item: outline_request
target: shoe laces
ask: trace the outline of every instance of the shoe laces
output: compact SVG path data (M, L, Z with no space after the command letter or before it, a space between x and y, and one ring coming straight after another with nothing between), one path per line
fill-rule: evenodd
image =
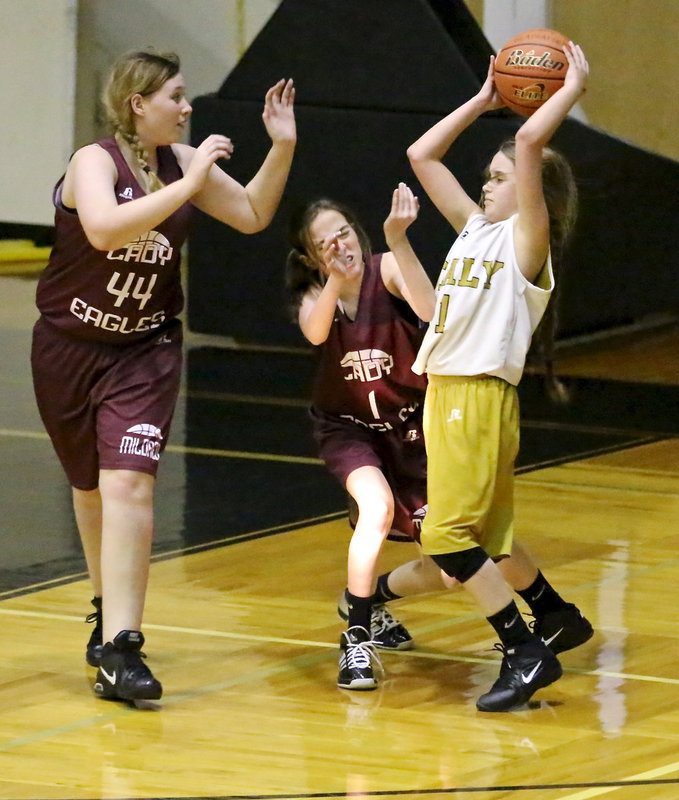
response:
M380 659L375 649L377 643L371 639L364 641L354 642L347 635L346 658L346 664L349 669L362 669L370 667L373 662L377 665L378 669L383 673L384 669Z
M371 618L371 628L378 632L382 632L392 630L401 626L400 622L394 618L388 610L385 605L378 605L373 606Z

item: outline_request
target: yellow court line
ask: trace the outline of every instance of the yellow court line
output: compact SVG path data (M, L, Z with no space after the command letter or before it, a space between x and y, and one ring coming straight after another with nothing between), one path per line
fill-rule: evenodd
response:
M621 784L614 786L610 786L586 789L563 797L559 800L586 800L626 788L633 782L649 780L679 771L679 762L675 762L670 764L631 776L619 779Z
M193 635L237 641L312 647L324 649L335 649L337 646L335 642L288 638L265 635L238 633L217 630L145 623L145 629L161 632ZM423 650L398 651L399 657L483 664L497 664L497 657L488 657L472 656L466 653L455 652L451 653L436 653ZM679 679L599 670L592 670L564 667L564 672L589 676L599 676L618 679L657 683L665 685L679 685ZM15 609L0 608L0 615L8 617L24 617L48 620L56 620L81 623L83 618L70 615Z
M199 687L181 694L163 696L162 703L151 703L150 706L166 707L206 695L230 689L239 684L252 681L260 681L318 663L325 658L324 654L317 653L300 655L279 664L239 674L218 683ZM22 746L29 745L96 725L97 726L127 714L140 713L133 704L118 704L118 710L105 715L98 714L71 723L40 731L30 735L12 740L0 742L0 753L15 749Z
M180 454L192 454L228 458L269 461L313 465L320 465L324 462L317 458L266 453L258 453L210 448L191 447L178 445L168 445L165 451ZM0 428L0 436L45 440L49 440L47 433L27 430Z
M167 445L166 452L212 456L227 458L236 458L254 460L272 461L313 465L321 465L323 462L318 458L285 455L266 453L258 453L207 448L191 447L175 445Z
M191 454L225 458L267 461L313 465L323 465L322 460L318 458L277 454L195 447L176 445L168 445L165 451L180 454ZM645 494L659 494L673 497L676 493L668 492L661 492L623 487L596 486L573 483L543 481L517 476L517 481L526 485L539 485L547 487L574 488L590 491L616 491L635 492ZM0 436L46 440L50 439L45 432L0 428ZM549 464L545 464L544 469L549 468ZM532 469L531 474L537 471Z

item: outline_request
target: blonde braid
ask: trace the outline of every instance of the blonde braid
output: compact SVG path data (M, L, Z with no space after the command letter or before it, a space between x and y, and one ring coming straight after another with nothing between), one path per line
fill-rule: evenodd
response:
M120 134L130 147L131 150L148 181L150 193L166 186L156 172L152 170L148 163L148 155L145 149L142 145L136 133L129 134L119 129Z
M136 94L147 96L158 90L166 81L178 73L180 67L179 58L173 53L157 53L149 51L135 51L123 55L112 68L103 95L103 101L106 114L115 134L127 144L147 179L150 192L156 191L165 185L148 164L148 154L141 144L137 135L130 100Z

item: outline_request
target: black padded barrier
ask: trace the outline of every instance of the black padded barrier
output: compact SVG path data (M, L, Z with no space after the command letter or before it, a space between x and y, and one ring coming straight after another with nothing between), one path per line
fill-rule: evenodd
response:
M411 229L411 240L431 276L436 275L455 234L423 195L405 156L406 147L437 120L476 92L485 74L491 48L463 2L453 0L284 0L216 94L195 98L191 137L194 146L213 132L223 132L233 139L236 151L225 169L239 181L248 182L270 146L260 118L265 90L279 78L293 76L297 87L296 112L300 140L281 207L267 231L246 237L200 214L190 237L188 322L194 332L231 336L241 342L262 345L301 345L304 340L287 316L283 283L288 218L296 206L326 195L353 206L365 224L376 252L384 247L382 226L394 187L404 179L421 198L421 215ZM676 222L679 163L642 150L575 121L567 119L553 141L572 162L581 192L580 219L560 277L561 288L559 337L570 337L630 324L648 315L678 312L679 294L674 276L679 245ZM447 160L473 197L480 192L481 172L501 141L513 134L523 121L509 111L487 113L456 144Z

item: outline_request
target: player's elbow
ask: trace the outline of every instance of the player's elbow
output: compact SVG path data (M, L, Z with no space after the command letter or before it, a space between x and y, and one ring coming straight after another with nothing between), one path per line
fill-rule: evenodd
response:
M327 338L327 333L323 335L324 334L312 333L306 333L305 336L311 345L318 346L325 342Z
M417 315L423 322L428 323L434 318L435 307L435 303L427 303L425 304L421 304L416 311Z
M517 150L529 151L532 150L541 150L544 143L544 135L532 126L529 126L527 130L525 125L515 133L515 146Z
M126 240L121 240L119 236L116 236L114 232L103 229L89 229L85 231L88 240L94 249L106 252L122 248L129 242Z
M416 142L408 147L406 154L408 158L410 163L414 166L424 160L424 155L421 149Z
M239 232L248 235L255 234L261 232L267 228L271 220L254 212L251 214L243 215L230 224Z

